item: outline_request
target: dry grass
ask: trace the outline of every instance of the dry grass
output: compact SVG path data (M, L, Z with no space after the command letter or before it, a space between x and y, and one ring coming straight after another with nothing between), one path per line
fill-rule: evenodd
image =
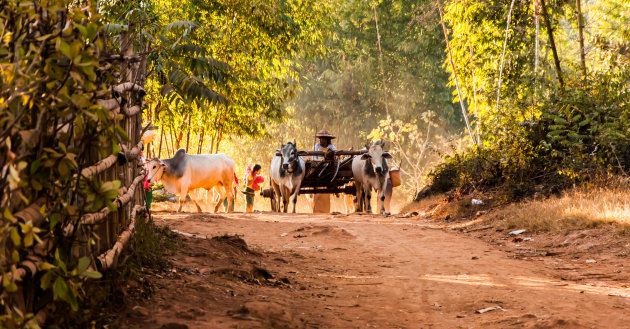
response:
M400 209L399 213L403 214L411 212L425 212L429 208L438 204L442 204L445 197L442 193L441 195L436 195L430 196L419 201L414 201L404 206Z
M575 189L567 192L560 196L555 196L542 200L533 200L507 206L494 213L493 218L499 221L500 225L506 229L521 228L533 231L548 231L557 232L578 229L594 228L606 224L612 224L622 233L630 232L630 190L618 187L609 188Z

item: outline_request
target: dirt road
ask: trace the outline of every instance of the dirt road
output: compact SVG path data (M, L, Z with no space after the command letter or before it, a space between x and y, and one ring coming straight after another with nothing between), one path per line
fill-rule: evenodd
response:
M630 327L630 290L621 285L627 282L576 282L554 279L553 271L541 262L516 260L486 242L460 233L433 228L420 220L389 217L350 215L272 214L268 213L219 215L163 213L154 214L156 223L169 226L187 236L184 249L174 260L181 274L174 279L165 278L158 283L154 299L140 306L149 316L128 317L127 326L142 327L148 323L157 328L166 323L174 321L192 328L510 328L625 328ZM258 255L231 259L229 265L240 268L257 267L266 269L275 280L280 279L284 284L258 284L256 279L218 281L218 274L225 273L225 258L213 253L207 238L224 234L239 234ZM491 307L498 308L481 314L475 311Z

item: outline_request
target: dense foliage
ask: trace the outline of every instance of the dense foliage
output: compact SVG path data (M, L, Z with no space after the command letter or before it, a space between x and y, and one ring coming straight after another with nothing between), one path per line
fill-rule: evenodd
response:
M139 28L135 26L137 47L150 52L148 67L148 111L147 119L160 126L160 141L167 156L180 147L200 152L216 152L225 136L244 136L257 137L265 134L267 125L284 119L283 103L295 94L299 81L296 59L325 53L320 41L325 37L321 24L329 21L325 14L330 6L327 1L310 2L296 1L178 1L129 1L123 6L117 2L108 3L103 7L112 26L128 26L127 21L147 22Z
M113 76L114 70L104 69L100 62L105 43L99 36L102 28L98 16L87 8L70 7L68 0L24 3L13 1L0 1L0 24L3 28L0 37L0 214L2 226L0 230L0 266L2 273L0 301L0 327L13 328L38 327L34 317L28 310L41 310L52 300L51 307L61 314L78 310L82 286L86 278L99 278L100 273L87 269L91 262L90 257L77 257L79 251L84 255L91 256L95 239L89 226L76 229L81 215L107 207L116 208L112 201L118 194L119 181L102 181L76 174L98 155L103 156L120 151L119 143L127 139L125 132L117 124L119 119L95 103L97 95L105 93L110 84L118 80ZM19 283L18 265L28 260L39 267L31 269L35 276L26 275Z
M628 88L630 80L630 55L627 50L630 45L630 30L624 17L630 13L630 4L626 1L582 1L584 46L579 43L580 28L576 1L515 1L512 12L505 1L488 1L452 0L445 6L445 19L452 28L452 54L465 97L471 102L476 92L483 145L450 158L434 172L434 182L443 182L446 176L452 186L508 184L508 191L516 191L515 197L531 194L535 185L544 186L546 190L557 191L570 184L613 173L625 175L630 164L628 138L630 131L630 94ZM498 93L500 65L504 61L501 86ZM555 66L553 36L560 66ZM506 31L508 14L512 16L510 26ZM504 44L506 49L504 60L502 56ZM547 20L552 29L545 28ZM539 31L535 30L538 19ZM534 45L540 43L540 50Z
M326 129L338 137L333 141L337 148L362 148L368 139L386 138L395 154L395 164L401 166L404 178L404 192L410 196L423 183L430 164L440 159L436 151L444 149L448 134L458 136L463 123L461 111L452 101L453 88L448 85L448 73L441 65L446 59L438 16L431 1L412 1L387 0L383 1L341 1L329 11L330 23L324 26L332 37L322 41L322 46L329 50L323 58L299 60L300 88L294 99L284 103L288 120L268 127L268 137L261 143L247 143L247 138L231 138L223 149L227 152L235 152L236 159L246 159L243 164L253 161L268 163L272 149L282 141L297 139L299 149L313 148L315 130ZM231 144L240 146L233 149Z

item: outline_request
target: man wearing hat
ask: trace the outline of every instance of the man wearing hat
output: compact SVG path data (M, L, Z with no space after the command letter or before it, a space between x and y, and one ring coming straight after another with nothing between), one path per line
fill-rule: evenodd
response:
M336 138L336 137L332 135L326 130L321 130L314 136L318 138L319 138L319 142L315 144L314 149L316 151L325 150L326 148L334 150L336 150L336 148L332 143L332 139ZM319 157L315 157L316 160Z
M313 198L312 205L313 209L313 213L330 213L330 195L326 194L315 194L311 196ZM332 135L326 130L321 130L314 136L319 138L319 142L315 144L314 149L316 151L325 151L328 149L336 150L336 147L332 143L332 139L337 138ZM314 159L316 160L319 158L315 155Z

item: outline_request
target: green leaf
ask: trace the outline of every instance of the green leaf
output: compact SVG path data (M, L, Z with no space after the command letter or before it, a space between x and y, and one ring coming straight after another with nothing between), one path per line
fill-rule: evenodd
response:
M34 234L33 232L28 232L24 237L24 246L27 247L31 247L33 244L34 236L33 238Z
M53 272L51 271L47 272L42 276L42 277L40 281L40 286L43 290L47 290L50 286L53 276Z
M86 271L90 264L90 259L87 257L81 257L78 262L77 268L77 272L80 274L84 273Z
M13 215L9 209L10 208L4 208L3 214L4 218L5 219L11 221L13 223L17 222L16 221L15 217Z
M21 238L19 233L17 227L13 227L11 230L10 235L14 246L20 246L21 244Z
M53 285L53 296L55 300L58 299L67 300L68 296L68 287L66 283L62 277L58 276L55 280L55 281Z
M47 262L44 262L39 265L39 270L42 271L48 271L52 269L56 268L54 265Z
M83 275L86 277L93 279L98 279L102 278L102 274L100 272L88 270L83 273Z
M62 216L58 213L53 213L50 217L50 228L53 229L59 221L61 217Z
M65 42L66 41L61 40L59 44L59 51L67 57L72 59L72 55L70 45Z

